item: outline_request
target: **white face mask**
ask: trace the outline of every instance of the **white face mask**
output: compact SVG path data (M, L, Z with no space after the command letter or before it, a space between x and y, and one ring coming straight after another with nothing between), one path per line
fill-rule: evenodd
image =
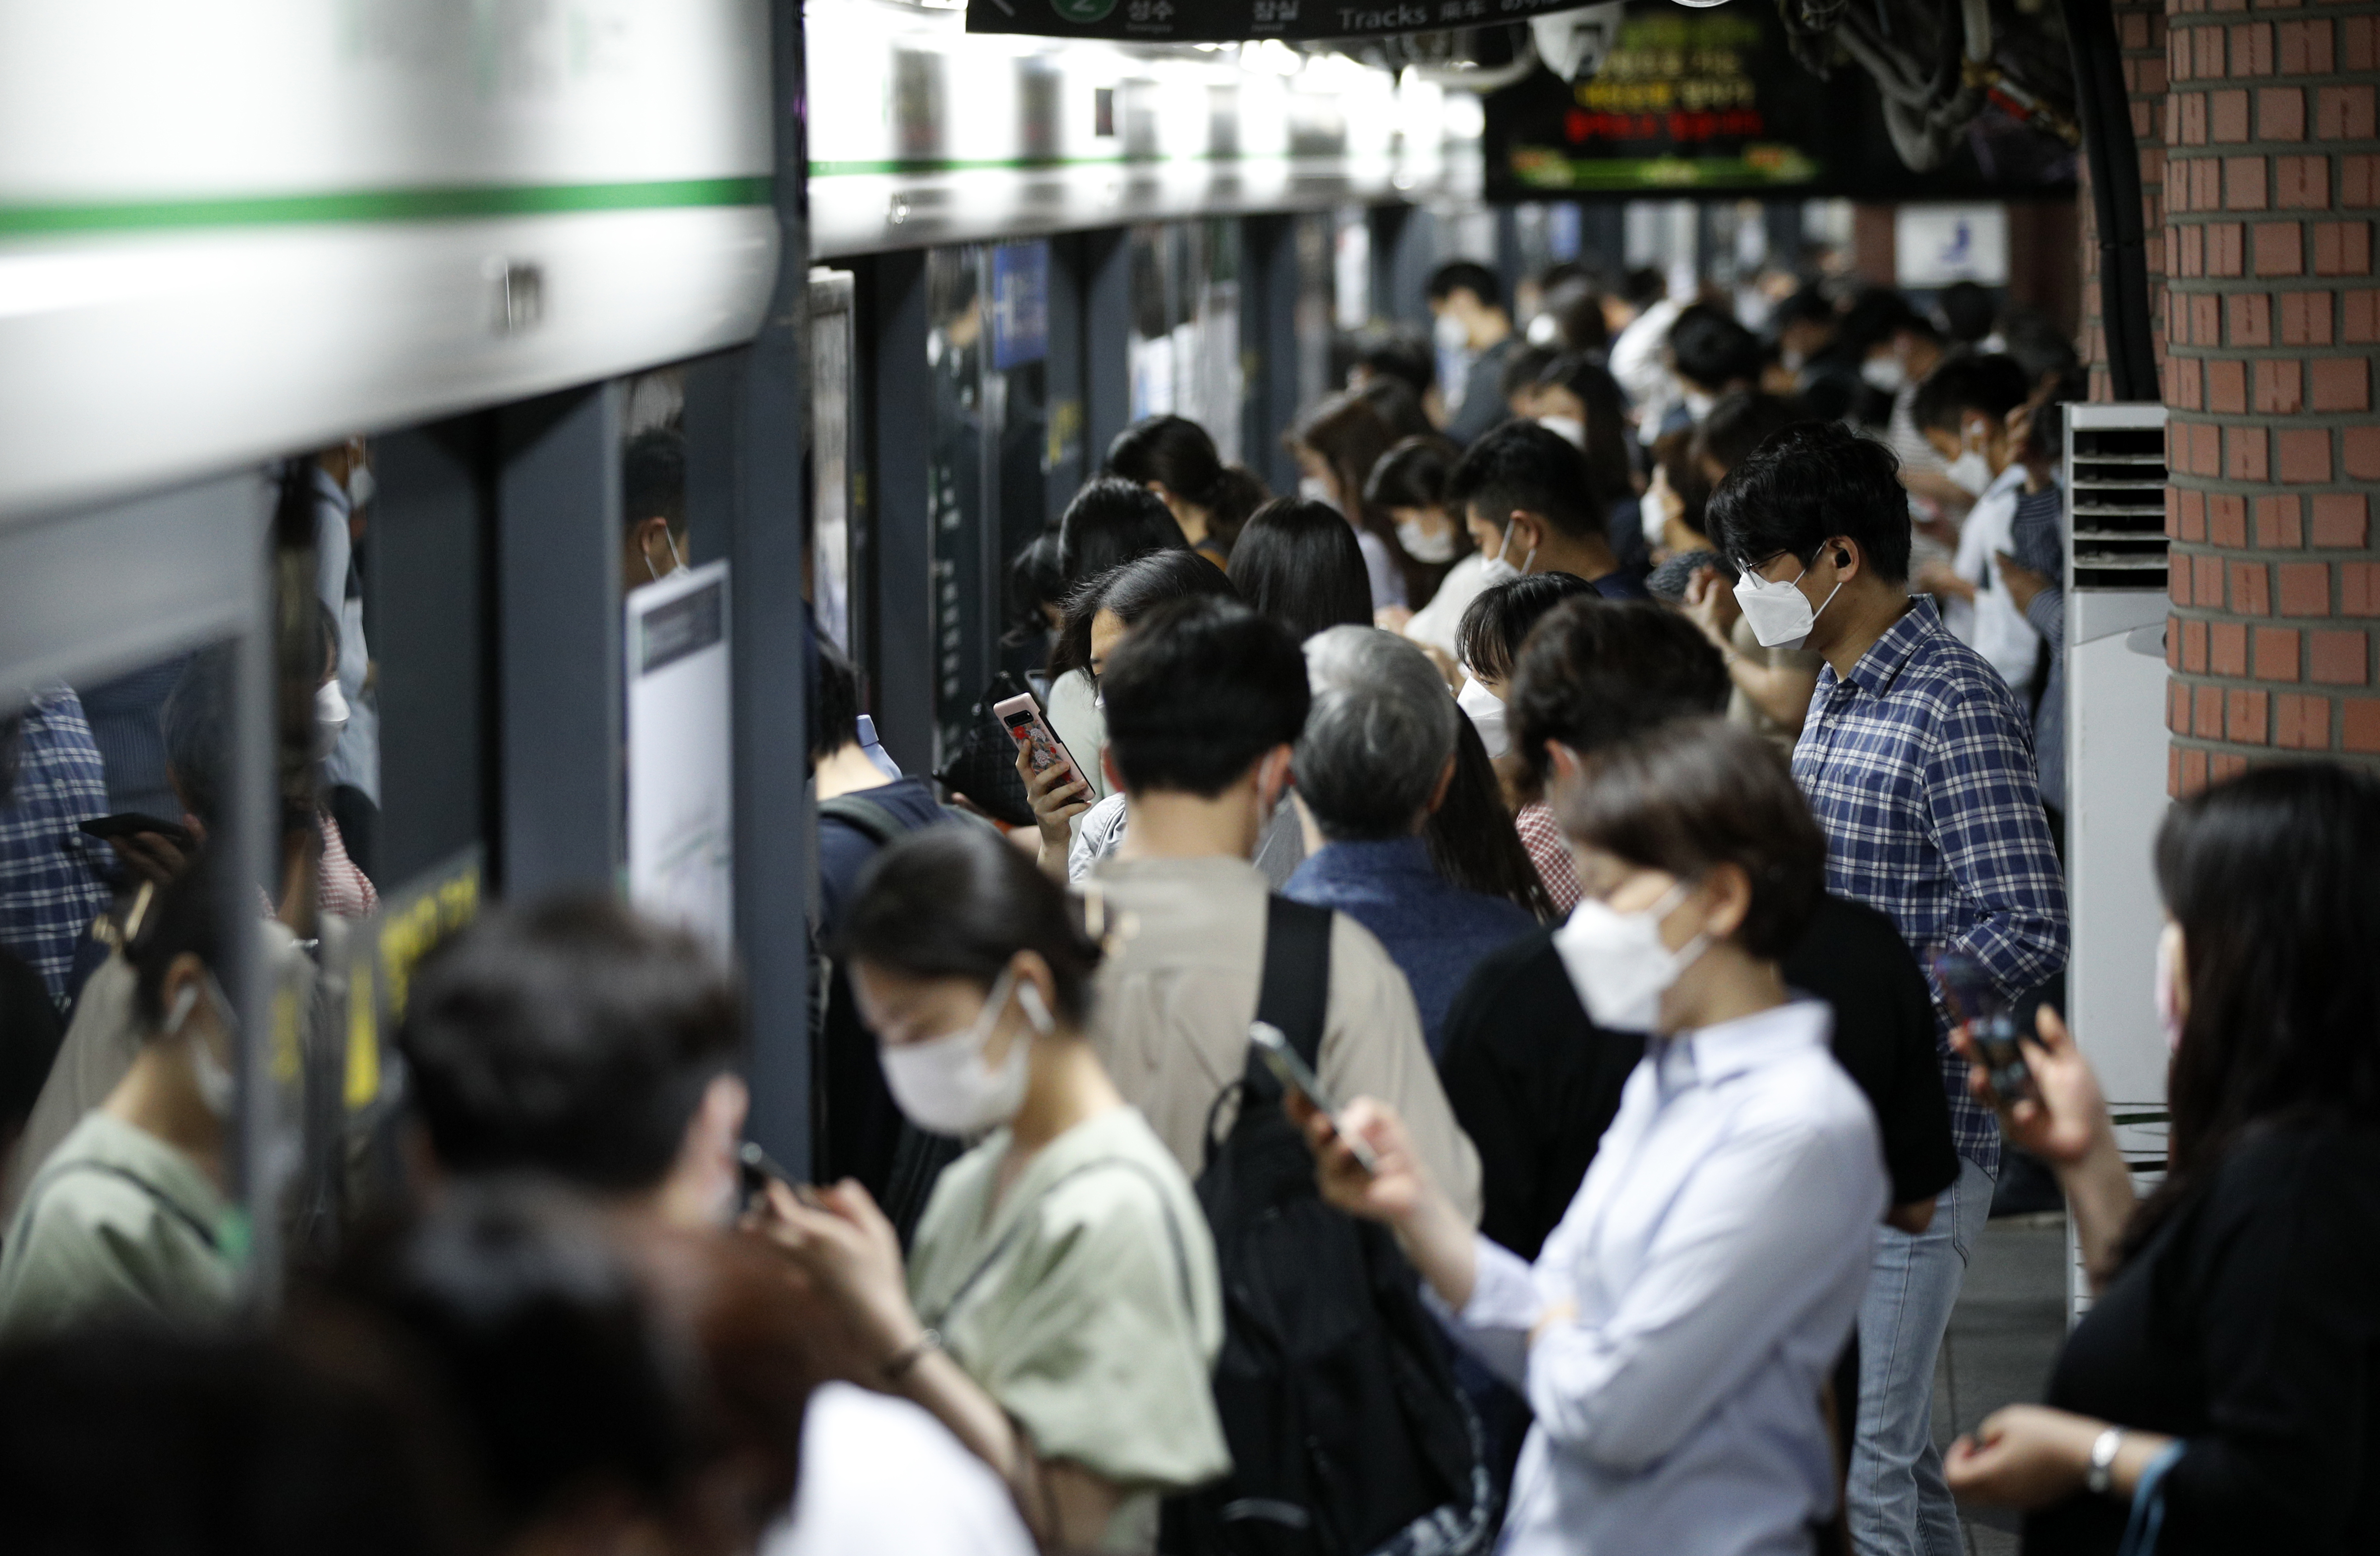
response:
M1668 517L1668 508L1662 490L1656 488L1646 492L1640 499L1640 520L1643 533L1649 547L1661 544L1666 534Z
M1697 390L1686 390L1683 394L1683 404L1691 419L1697 425L1706 419L1716 404L1716 396Z
M2168 920L2164 926L2157 944L2154 991L2156 1013L2169 1052L2177 1052L2182 1037L2186 1001L2184 941L2180 924Z
M1531 320L1526 331L1526 339L1531 345L1550 349L1560 349L1560 325L1551 313L1540 313Z
M1467 325L1449 310L1437 313L1433 325L1433 341L1439 350L1451 353L1464 351L1469 346L1470 332Z
M664 533L673 564L670 573L682 569L686 565L677 546L674 533L665 528ZM667 574L655 567L648 546L645 553L650 577L655 582Z
M1974 497L1981 497L1993 482L1994 476L1985 453L1971 441L1972 432L1962 435L1962 449L1957 458L1949 463L1945 471L1947 478Z
M1573 418L1559 416L1540 416L1536 419L1538 424L1556 432L1575 447L1584 450L1586 435L1586 428L1583 420Z
M1396 527L1397 539L1406 553L1418 562L1434 565L1451 561L1455 554L1456 545L1451 526L1433 533L1417 520L1399 520Z
M1300 478L1297 490L1299 497L1304 500L1318 503L1338 511L1339 507L1334 484L1321 476L1306 475Z
M350 708L345 699L337 678L334 678L318 687L315 697L315 716L316 735L313 757L316 760L326 759L336 746L350 717Z
M1482 589L1491 587L1526 575L1533 563L1536 549L1533 545L1525 554L1522 564L1516 567L1506 558L1512 532L1508 522L1497 551L1484 565L1480 574Z
M1658 1022L1661 997L1708 946L1709 935L1701 932L1677 952L1670 952L1661 940L1661 922L1686 894L1689 886L1681 881L1653 906L1640 913L1621 914L1597 898L1584 897L1552 939L1575 990L1595 1024L1611 1030L1651 1031Z
M997 1070L987 1067L984 1055L1006 1009L1013 988L1036 1032L1048 1032L1050 1020L1035 990L1016 985L1012 970L1003 970L993 985L976 1020L961 1030L919 1042L882 1045L879 1051L887 1085L901 1112L923 1130L962 1137L977 1135L1012 1120L1023 1103L1028 1076L1030 1042L1020 1034Z
M1816 616L1840 591L1840 581L1815 611L1797 583L1807 573L1807 566L1791 582L1770 581L1747 566L1742 570L1733 590L1734 594L1759 643L1766 648L1793 650L1801 649L1814 627Z
M1888 394L1897 394L1906 383L1906 368L1896 356L1887 355L1866 359L1862 364L1861 376L1871 387Z
M1471 719L1492 761L1510 753L1511 742L1507 723L1509 711L1504 701L1476 680L1467 677L1457 698L1458 705Z

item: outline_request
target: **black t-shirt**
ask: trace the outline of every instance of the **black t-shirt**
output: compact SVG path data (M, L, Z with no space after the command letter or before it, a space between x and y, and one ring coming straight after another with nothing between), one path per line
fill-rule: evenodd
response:
M2182 1438L2189 1447L2168 1473L2159 1556L2267 1551L2313 1556L2380 1551L2380 1131L2299 1127L2273 1129L2233 1149L2199 1192L2175 1209L2112 1282L2070 1337L2052 1375L2047 1404L2111 1423ZM2027 1556L2079 1556L2119 1550L2130 1501L2085 1492L2026 1520Z
M1587 1018L1554 945L1548 926L1483 959L1450 1008L1440 1075L1453 1111L1481 1155L1484 1233L1514 1252L1531 1258L1567 1210L1620 1103L1621 1088L1645 1050L1643 1035L1607 1031ZM1834 1005L1833 1052L1877 1112L1894 1204L1934 1197L1956 1180L1959 1171L1943 1090L1933 1012L1924 978L1891 920L1870 907L1828 896L1815 915L1802 942L1782 963L1787 982Z

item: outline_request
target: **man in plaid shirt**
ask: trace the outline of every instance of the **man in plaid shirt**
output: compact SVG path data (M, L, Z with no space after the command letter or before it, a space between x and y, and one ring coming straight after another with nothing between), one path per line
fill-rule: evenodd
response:
M2015 1002L2061 971L2068 955L2067 894L2042 808L2029 723L2018 700L1987 661L1945 631L1930 602L1908 595L1910 523L1893 455L1882 445L1832 423L1804 423L1777 433L1730 474L1709 503L1711 531L1743 571L1736 595L1765 646L1809 648L1826 660L1793 759L1793 771L1829 840L1828 890L1891 915L1930 977L1933 954L1952 948L1975 957L2000 993ZM2000 1150L1996 1121L1967 1091L1965 1063L1951 1055L1937 987L1945 1081L1962 1171L1922 1234L1884 1229L1860 1319L1861 1395L1849 1488L1850 1526L1860 1556L1947 1555L1965 1548L1930 1429L1936 1355L1972 1249L1986 1218Z
M53 1002L66 1001L79 942L94 920L109 905L111 894L98 862L108 855L106 846L79 831L80 822L108 814L104 769L79 699L73 691L62 687L35 694L28 706L0 723L0 944L38 971Z

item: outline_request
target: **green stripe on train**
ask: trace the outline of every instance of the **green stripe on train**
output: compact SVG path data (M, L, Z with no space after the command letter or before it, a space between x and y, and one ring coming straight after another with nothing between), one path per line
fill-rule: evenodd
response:
M16 205L0 203L0 237L60 234L330 223L365 223L535 215L580 212L764 205L772 201L772 178L764 176L625 183L534 186L473 186L134 201Z

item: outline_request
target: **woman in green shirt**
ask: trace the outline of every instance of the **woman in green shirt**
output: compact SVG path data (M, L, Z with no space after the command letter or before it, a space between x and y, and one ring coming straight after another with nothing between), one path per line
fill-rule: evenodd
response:
M1011 845L978 829L944 826L888 846L864 880L844 947L862 1017L876 1033L892 1095L920 1128L982 1139L943 1173L922 1217L905 1273L895 1234L862 1188L849 1181L814 1195L773 1184L759 1222L840 1300L884 1388L921 1403L1006 1479L1045 1550L1153 1550L1160 1497L1218 1478L1230 1465L1209 1385L1223 1327L1215 1254L1200 1208L1168 1150L1118 1093L1082 1034L1090 978L1101 953L1069 895Z
M144 1041L129 1069L100 1106L85 1115L41 1164L18 1208L0 1254L0 1341L26 1338L99 1321L116 1319L203 1325L228 1316L238 1295L237 1223L225 1194L227 1123L233 1105L231 1018L212 968L222 959L213 870L203 858L134 910L126 954L135 973L134 1009Z

